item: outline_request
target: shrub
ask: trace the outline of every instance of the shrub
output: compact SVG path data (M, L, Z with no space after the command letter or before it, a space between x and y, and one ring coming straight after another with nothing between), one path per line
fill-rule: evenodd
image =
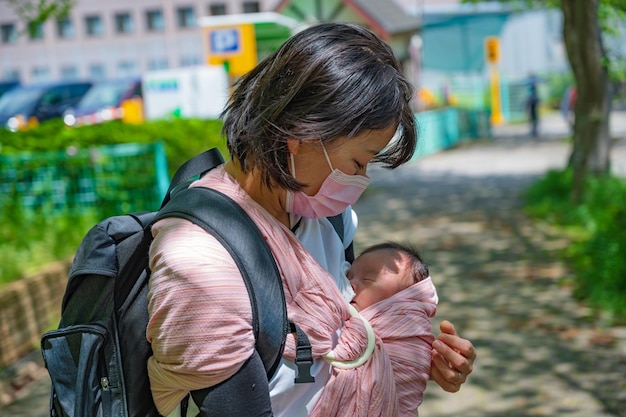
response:
M623 204L626 199L626 183L623 179L612 177L591 177L586 181L584 198L581 204L576 205L571 202L571 191L573 176L571 170L550 172L527 190L527 212L532 216L546 220L563 228L572 239L573 243L563 255L573 264L574 295L596 309L610 312L618 322L626 322L626 256L626 209Z
M193 120L177 119L173 120L149 122L139 125L132 125L114 122L76 128L66 128L60 120L49 121L32 130L16 133L0 130L0 153L5 154L24 152L36 152L66 150L71 147L83 148L124 143L151 143L162 141L165 145L170 175L189 158L216 145L227 156L225 142L220 134L222 123L216 120ZM4 206L0 205L0 220L3 225L0 232L0 283L12 281L53 261L71 256L89 228L104 216L103 208L78 212L60 212L49 207L39 207L36 211L26 210L16 204L17 198L4 199L13 203ZM119 200L124 190L115 189Z
M87 147L118 144L123 143L153 143L161 140L165 144L169 167L171 173L189 158L212 147L218 147L226 157L227 153L225 141L221 136L222 122L217 120L179 119L152 121L137 125L127 124L116 121L101 124L71 128L65 127L62 121L55 119L41 124L38 128L19 132L10 132L6 130L0 130L0 151L4 154L28 151L33 152L55 150L65 150L71 147Z

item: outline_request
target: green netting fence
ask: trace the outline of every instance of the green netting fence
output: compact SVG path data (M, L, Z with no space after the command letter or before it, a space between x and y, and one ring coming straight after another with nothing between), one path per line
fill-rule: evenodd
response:
M159 142L152 144L126 144L96 147L86 149L70 148L65 151L35 152L26 152L8 155L0 155L0 208L4 209L8 206L18 206L28 211L50 213L82 212L88 210L96 210L104 216L129 212L158 209L169 183L167 160L163 143Z

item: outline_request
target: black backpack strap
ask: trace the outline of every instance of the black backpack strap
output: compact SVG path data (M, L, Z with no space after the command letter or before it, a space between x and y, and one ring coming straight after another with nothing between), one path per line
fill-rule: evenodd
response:
M265 367L268 379L273 375L281 359L286 336L289 330L284 292L281 277L270 249L260 231L244 210L234 201L220 192L212 189L201 187L195 187L178 191L175 195L156 215L155 221L167 217L178 217L186 219L200 226L217 239L228 251L239 268L249 294L253 313L253 326L257 349Z
M164 198L161 207L162 207L170 200L173 190L182 183L193 177L200 176L225 162L220 152L217 148L212 148L204 152L195 156L187 161L177 169L170 183L170 185Z
M327 217L327 218L330 222L343 243L344 237L344 230L343 217L343 213L333 216Z
M311 369L313 362L312 348L307 335L301 328L291 321L289 322L290 328L290 333L295 333L296 343L296 355L295 362L298 372L294 381L296 383L308 383L315 382L315 378L311 374Z
M344 234L343 213L333 216L326 217L329 221L342 242L344 242ZM348 262L352 263L355 257L354 255L353 242L350 242L349 246L344 250L345 258ZM296 224L291 228L292 232L295 233L299 227L302 220L301 217Z
M208 388L192 391L191 395L200 412L195 417L273 417L269 385L267 381L265 370L258 351L254 350L250 357L235 374L223 382Z
M354 251L353 242L350 242L350 244L345 250L345 258L351 265L355 258Z
M342 242L344 242L344 230L343 213L333 216L327 217L328 221L329 220ZM354 260L354 255L353 242L350 242L349 246L345 250L345 258L348 262L352 263Z

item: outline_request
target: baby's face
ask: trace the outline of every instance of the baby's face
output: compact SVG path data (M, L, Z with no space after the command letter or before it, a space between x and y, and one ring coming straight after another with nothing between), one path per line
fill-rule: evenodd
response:
M356 294L350 303L359 311L393 295L402 290L408 287L407 282L410 278L407 272L407 259L403 256L391 250L378 250L363 254L356 259L349 270L347 276L353 289Z

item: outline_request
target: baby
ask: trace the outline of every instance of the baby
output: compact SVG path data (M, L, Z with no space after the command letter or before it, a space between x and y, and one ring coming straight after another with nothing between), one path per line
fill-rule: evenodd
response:
M346 274L355 294L350 303L362 318L369 322L376 337L376 346L369 360L352 368L343 366L339 357L350 357L350 346L361 343L364 337L355 337L349 324L342 329L338 344L329 356L333 369L333 373L311 415L342 415L367 416L368 401L395 401L394 398L376 398L376 385L385 379L377 375L376 365L390 360L398 403L397 416L416 416L430 373L432 343L434 339L430 319L435 315L438 298L427 268L416 249L394 242L388 242L366 248L354 261ZM352 387L356 391L348 396L348 387Z
M418 252L413 248L394 242L387 242L366 248L353 262L347 273L347 277L355 294L350 303L359 311L390 297L413 285L429 278L429 272L427 264L423 262Z

